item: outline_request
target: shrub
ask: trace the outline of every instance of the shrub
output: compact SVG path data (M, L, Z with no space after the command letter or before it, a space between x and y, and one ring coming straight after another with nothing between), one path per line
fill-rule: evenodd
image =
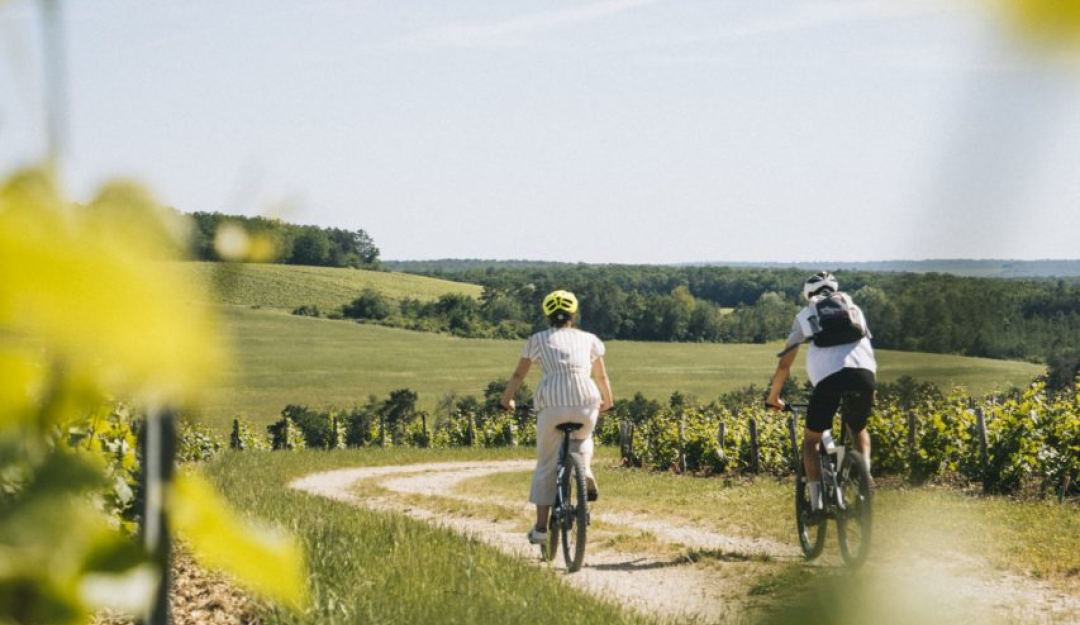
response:
M177 445L177 462L204 462L210 460L225 447L224 441L210 429L200 424L182 418L179 423Z
M305 442L307 448L327 449L344 447L345 435L343 426L333 411L327 412L322 412L311 410L304 406L290 404L285 407L282 412L283 417L290 419L300 431Z
M391 302L376 289L369 287L364 289L359 297L343 307L342 314L347 318L380 320L385 319L392 314Z
M234 418L232 433L230 437L230 448L234 450L270 450L270 443L263 437L256 435L252 423L241 417Z
M273 450L300 450L306 447L304 438L301 431L291 419L283 416L284 418L266 427L271 437L271 446Z
M358 447L370 445L378 441L379 434L378 430L379 420L377 409L378 401L377 397L371 396L367 405L363 407L355 407L348 413L343 416L345 432L345 444L349 447Z
M129 534L134 532L138 515L136 495L141 465L138 461L138 432L142 423L127 404L119 403L112 405L101 405L90 411L85 419L69 425L66 429L66 435L58 443L58 447L76 454L85 454L103 462L104 489L96 495L101 508L108 513L110 520ZM0 482L0 487L7 486L9 475L4 475Z

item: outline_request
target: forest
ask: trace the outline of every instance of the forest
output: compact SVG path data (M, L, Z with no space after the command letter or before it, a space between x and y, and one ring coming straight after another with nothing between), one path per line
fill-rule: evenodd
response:
M531 268L480 267L455 271L427 271L425 275L479 284L485 289L479 301L448 295L433 303L382 301L377 293L366 292L345 308L345 316L418 329L447 331L464 336L521 337L546 325L537 305L545 293L559 288L576 292L581 304L580 325L605 339L657 341L760 343L784 338L799 307L806 270L741 268L608 265L551 265ZM945 274L839 272L840 285L865 311L875 345L879 348L1046 362L1050 359L1074 358L1080 341L1080 282L1077 278L1012 280L962 277Z
M223 225L235 225L251 236L267 237L272 243L273 252L267 260L271 262L300 265L378 269L380 251L366 231L359 229L354 231L338 228L321 228L317 226L291 224L278 219L221 214L216 212L196 212L189 215L194 224L190 253L195 260L214 261L224 260L219 248L219 234Z

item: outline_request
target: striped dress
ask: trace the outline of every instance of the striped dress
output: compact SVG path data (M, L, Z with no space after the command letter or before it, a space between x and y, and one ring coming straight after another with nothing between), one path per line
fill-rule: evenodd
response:
M594 407L600 404L602 396L591 376L593 362L604 354L605 348L599 338L592 334L575 328L551 328L532 335L527 341L521 356L541 365L542 379L535 393L535 406L538 411L553 407Z

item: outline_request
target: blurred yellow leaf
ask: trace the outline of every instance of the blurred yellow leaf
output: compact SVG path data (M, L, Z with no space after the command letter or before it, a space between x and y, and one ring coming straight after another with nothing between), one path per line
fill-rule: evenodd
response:
M175 528L190 545L197 560L204 565L233 575L239 582L260 593L280 600L291 607L299 609L305 600L306 593L303 549L295 540L278 532L243 522L232 512L224 500L205 479L193 474L186 474L177 478L170 497L169 508Z
M176 401L193 396L220 367L224 351L205 297L179 278L157 259L176 258L183 242L182 225L133 185L122 184L106 188L90 207L73 207L62 201L49 174L30 170L15 176L0 188L0 267L4 267L4 279L0 283L0 328L30 337L64 362L79 369L92 368L101 386L120 392L137 392L154 399Z
M115 181L107 184L87 208L88 230L105 244L116 244L138 252L143 258L169 260L180 258L186 253L192 225L176 211L162 207L140 186L130 181Z
M26 421L36 410L38 400L44 388L46 378L44 364L31 353L11 350L0 350L0 392L0 424L15 421Z
M995 0L1002 5L1008 17L1021 33L1038 42L1049 44L1080 43L1080 0Z
M215 251L223 259L229 261L252 262L271 262L279 256L278 243L265 232L258 232L248 233L241 224L232 222L224 222L218 228L214 242Z

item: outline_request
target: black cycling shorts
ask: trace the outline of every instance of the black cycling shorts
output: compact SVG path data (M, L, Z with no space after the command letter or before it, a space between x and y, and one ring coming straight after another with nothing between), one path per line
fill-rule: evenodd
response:
M867 369L845 368L820 381L814 388L810 398L806 416L806 429L819 433L832 427L833 417L841 406L842 398L844 403L843 422L848 425L853 433L861 432L865 427L874 403L875 374Z

